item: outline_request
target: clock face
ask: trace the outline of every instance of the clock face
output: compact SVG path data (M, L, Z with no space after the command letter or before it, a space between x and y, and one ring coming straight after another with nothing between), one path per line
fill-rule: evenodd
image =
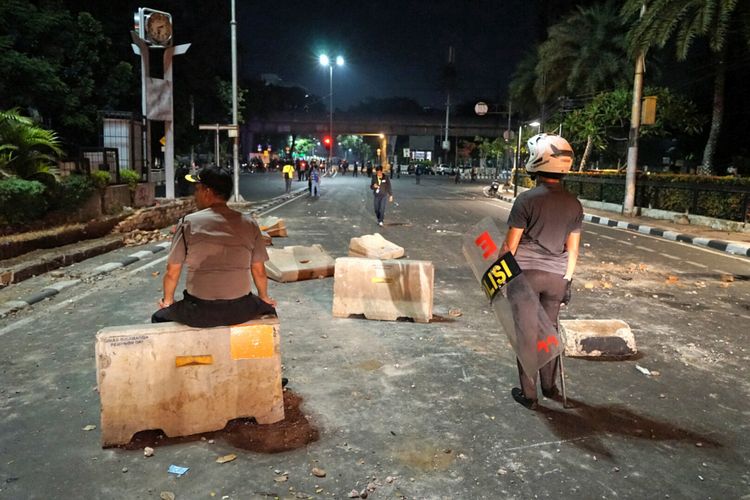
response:
M160 13L152 13L146 22L146 31L149 38L160 45L167 45L172 37L172 27L171 20L167 15Z

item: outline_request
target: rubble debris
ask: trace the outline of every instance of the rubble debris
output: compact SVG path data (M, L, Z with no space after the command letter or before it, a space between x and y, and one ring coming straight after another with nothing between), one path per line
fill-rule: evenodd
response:
M154 455L154 449L150 447L145 447L144 450L144 457L150 457Z
M641 365L636 364L635 367L639 372L645 375L649 376L651 375L651 371L649 369L639 366Z
M216 463L222 464L233 461L237 458L237 455L233 454L226 454L228 455L221 456L216 459Z
M137 229L128 233L124 236L123 241L126 246L136 246L154 242L164 241L170 239L170 236L166 234L162 234L161 230L158 229L150 231Z
M322 469L315 467L311 471L314 476L321 478L326 477L326 471L323 469Z
M462 316L462 312L460 309L456 308L453 308L449 310L448 314L452 317L458 317Z

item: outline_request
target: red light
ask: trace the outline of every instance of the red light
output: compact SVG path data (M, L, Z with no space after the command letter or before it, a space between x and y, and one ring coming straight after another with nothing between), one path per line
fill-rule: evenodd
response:
M325 148L329 149L331 148L332 140L330 136L325 136L323 139L323 141Z

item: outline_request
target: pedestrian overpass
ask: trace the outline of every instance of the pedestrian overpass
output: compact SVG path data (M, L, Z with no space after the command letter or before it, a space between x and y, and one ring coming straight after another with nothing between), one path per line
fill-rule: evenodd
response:
M419 115L362 115L344 112L338 112L333 116L333 135L353 135L378 136L380 140L381 164L388 166L387 155L389 138L394 141L396 136L430 136L443 137L445 133L445 116L438 113ZM243 144L255 144L256 135L308 135L322 137L329 133L329 113L295 112L281 112L262 117L254 117L243 124L241 128L242 140ZM496 117L461 116L449 119L449 136L454 137L498 137L507 126Z

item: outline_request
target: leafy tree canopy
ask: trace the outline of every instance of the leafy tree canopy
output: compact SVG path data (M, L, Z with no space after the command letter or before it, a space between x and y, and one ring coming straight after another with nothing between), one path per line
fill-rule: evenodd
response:
M119 107L123 99L131 95L135 84L131 64L114 60L110 55L111 41L103 34L101 24L85 11L74 15L55 3L34 3L24 0L7 0L0 3L0 68L0 109L18 107L39 118L46 126L56 129L65 143L92 144L96 142L97 110Z

